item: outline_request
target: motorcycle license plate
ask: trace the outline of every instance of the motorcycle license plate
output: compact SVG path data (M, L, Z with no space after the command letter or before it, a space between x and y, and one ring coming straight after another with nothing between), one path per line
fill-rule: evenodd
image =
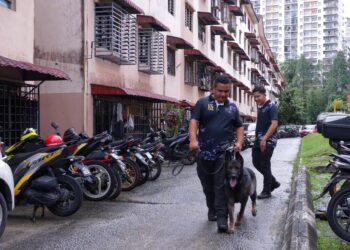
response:
M152 155L148 152L146 152L146 156L151 160L153 159Z

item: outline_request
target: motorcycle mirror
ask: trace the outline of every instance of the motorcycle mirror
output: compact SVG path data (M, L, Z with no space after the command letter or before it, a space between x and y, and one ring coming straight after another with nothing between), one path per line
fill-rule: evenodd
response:
M59 127L58 123L54 122L52 122L51 125L54 129L58 129Z

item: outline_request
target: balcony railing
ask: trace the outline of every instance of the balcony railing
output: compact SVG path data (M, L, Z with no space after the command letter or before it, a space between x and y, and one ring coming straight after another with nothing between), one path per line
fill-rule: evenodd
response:
M151 28L140 28L138 33L139 35L139 63L138 65L139 71L150 74L163 74L164 70L164 38L163 34Z
M135 15L129 14L119 5L113 2L107 3L96 4L95 9L95 56L120 64L136 64L136 42L137 28Z

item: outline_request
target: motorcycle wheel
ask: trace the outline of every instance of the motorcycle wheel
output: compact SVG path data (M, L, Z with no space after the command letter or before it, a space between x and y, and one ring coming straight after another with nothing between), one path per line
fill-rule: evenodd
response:
M5 229L7 222L7 218L8 212L5 198L4 197L1 192L0 195L0 239Z
M196 152L192 151L189 150L189 145L187 144L181 144L178 148L174 149L184 154L183 158L181 159L181 163L184 165L193 165L196 161Z
M106 199L110 197L114 193L115 189L120 190L121 186L121 181L117 182L117 178L115 173L110 166L102 162L96 161L92 161L85 164L89 169L96 183L93 185L84 184L82 188L83 193L85 198L89 200L98 201Z
M139 165L140 167L140 171L141 173L139 181L137 185L139 186L142 185L148 180L150 172L150 168L147 166L143 166Z
M150 167L150 173L148 179L152 181L155 181L158 177L159 179L160 173L161 175L162 167L161 162L157 160L156 162L155 160L155 164Z
M115 168L111 165L110 165L114 173L114 175L116 178L116 184L114 188L112 193L109 198L112 199L113 199L117 198L120 194L122 190L122 182L121 177L119 173L118 169Z
M56 178L60 187L69 191L69 195L67 200L59 200L55 205L48 207L49 211L55 215L57 216L64 217L69 216L73 214L81 207L83 196L83 194L80 186L74 178L70 176L65 175L61 175Z
M350 218L349 214L350 210L350 189L344 189L335 193L332 197L328 205L327 210L327 214L328 222L330 226L334 233L342 239L346 241L350 242Z
M127 178L123 179L122 182L122 190L125 191L129 191L133 189L137 186L138 182L139 181L141 177L141 173L140 168L135 162L129 159L126 159L124 163L125 163L126 166Z

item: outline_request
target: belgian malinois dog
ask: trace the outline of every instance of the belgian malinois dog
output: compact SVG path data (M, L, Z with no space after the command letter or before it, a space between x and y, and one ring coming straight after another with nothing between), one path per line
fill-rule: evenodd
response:
M252 201L252 215L256 216L257 212L256 203L257 194L256 189L256 176L252 170L243 166L244 162L243 157L237 152L233 152L230 150L226 150L225 157L225 189L228 200L229 224L228 233L233 233L236 225L237 226L241 225L244 212L249 196ZM241 203L241 207L237 217L236 224L234 221L234 209L235 203Z

